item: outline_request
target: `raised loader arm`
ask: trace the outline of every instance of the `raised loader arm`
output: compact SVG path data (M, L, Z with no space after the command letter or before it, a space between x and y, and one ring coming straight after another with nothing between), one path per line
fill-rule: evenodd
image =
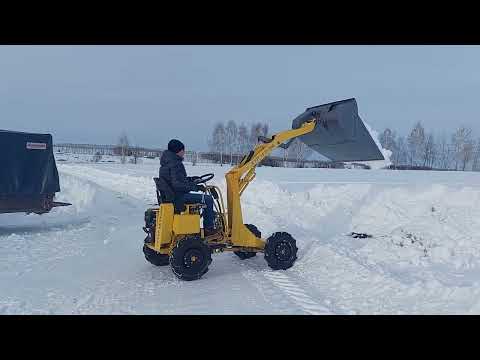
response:
M280 132L274 135L270 138L262 138L263 142L259 144L246 156L242 160L239 164L226 173L228 217L227 222L232 243L237 246L244 246L263 249L264 243L245 233L246 229L243 222L240 200L241 195L248 185L255 177L255 170L257 165L264 159L275 149L284 143L299 136L309 133L315 128L316 121L313 117L312 119L303 123L299 128Z

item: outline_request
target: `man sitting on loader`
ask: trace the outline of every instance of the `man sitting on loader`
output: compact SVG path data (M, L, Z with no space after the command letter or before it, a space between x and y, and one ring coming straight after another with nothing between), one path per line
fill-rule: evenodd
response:
M203 212L203 217L204 233L206 237L214 234L218 231L214 227L214 223L213 200L212 196L204 194L193 194L189 191L200 191L205 193L205 186L194 182L199 176L188 177L184 166L182 162L184 160L185 148L184 144L180 141L176 139L171 139L168 144L168 150L163 152L160 161L161 166L159 170L159 176L165 180L170 185L174 192L174 202L176 205L181 204L201 203L207 205Z

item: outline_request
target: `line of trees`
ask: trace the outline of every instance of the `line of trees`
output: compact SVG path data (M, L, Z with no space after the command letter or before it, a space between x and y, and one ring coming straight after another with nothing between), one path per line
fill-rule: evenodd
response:
M220 154L220 163L232 163L236 157L233 155L246 154L257 145L259 136L269 137L269 124L258 122L250 125L249 127L243 123L238 125L235 121L231 120L226 123L221 122L217 122L214 127L211 135L208 140L209 150ZM284 150L283 156L285 163L289 159L294 159L297 166L301 166L304 161L311 155L313 151L301 141L296 138L288 148Z
M233 155L236 154L242 154L246 153L254 147L257 142L258 136L268 136L269 129L268 124L259 122L257 123L251 124L250 129L244 124L237 125L232 119L225 124L221 122L216 123L214 127L211 135L208 141L209 151L220 153L221 159L221 163L228 162L232 163Z
M390 159L394 166L423 167L447 170L467 170L480 171L480 138L476 139L474 138L472 129L466 126L460 126L448 137L444 134L438 136L431 132L426 132L421 122L417 122L407 136L403 136L399 135L394 131L388 128L380 135L379 140L383 148L390 150L392 154Z
M382 147L392 152L390 159L394 167L405 168L430 168L443 170L480 171L480 138L475 138L472 129L466 126L459 126L451 136L443 135L437 135L432 132L427 132L421 122L417 122L406 136L400 135L390 128L386 128L379 137ZM259 136L270 137L268 123L257 122L248 126L243 123L238 125L235 121L231 120L225 123L221 122L216 123L208 140L209 151L219 154L221 164L228 163L232 164L238 162L242 155L247 153L257 145ZM283 151L284 167L288 161L294 162L297 167L301 167L314 151L296 138L289 147ZM120 137L114 152L121 156L121 161L125 164L127 156L132 156L131 162L136 163L141 154L140 148L130 146L128 138L124 132ZM99 154L95 154L96 159L101 158Z

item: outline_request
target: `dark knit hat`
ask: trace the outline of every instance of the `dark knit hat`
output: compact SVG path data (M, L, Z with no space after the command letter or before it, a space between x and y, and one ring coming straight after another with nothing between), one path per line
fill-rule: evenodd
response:
M177 153L184 149L185 148L184 144L180 141L176 139L173 139L169 141L168 146L168 150L173 151L171 152Z

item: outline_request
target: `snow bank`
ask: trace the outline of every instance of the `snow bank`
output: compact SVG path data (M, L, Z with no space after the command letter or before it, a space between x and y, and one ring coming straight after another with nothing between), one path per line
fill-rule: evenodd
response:
M75 226L87 222L89 214L94 204L96 192L95 188L90 184L84 182L77 178L69 176L60 172L60 178L61 192L56 194L55 201L68 202L72 204L71 206L53 208L50 212L41 215L20 213L1 214L0 221L0 237L4 234L9 234L12 236L20 236L20 240L23 238L21 234L29 234L36 231L41 232L51 229L58 229L67 228L71 225Z
M275 231L286 231L293 234L297 229L315 236L321 235L330 224L336 221L330 217L336 211L348 211L352 204L365 195L370 190L370 185L346 185L332 186L320 184L307 191L295 192L289 192L273 182L258 180L251 184L242 196L242 207L244 211L244 222L252 222L264 231L264 235L268 236Z
M61 191L56 194L56 201L72 203L72 206L56 208L53 210L57 213L73 213L71 212L80 213L86 211L89 207L94 199L96 191L93 186L72 176L60 173L61 179Z
M480 231L480 209L477 205L480 201L480 189L468 187L456 189L442 185L434 185L427 188L413 189L397 188L372 195L368 200L359 210L352 219L351 230L357 232L366 232L376 235L366 243L359 254L373 261L387 263L397 266L410 265L423 266L427 264L437 264L465 270L476 268L480 268L480 243L477 238Z
M59 170L63 173L82 179L90 181L108 189L112 190L121 194L130 196L136 199L143 201L147 204L149 204L156 200L155 186L152 177L142 176L135 176L123 174L114 174L111 172L94 168L89 168L86 172L84 166L63 164L59 166Z

